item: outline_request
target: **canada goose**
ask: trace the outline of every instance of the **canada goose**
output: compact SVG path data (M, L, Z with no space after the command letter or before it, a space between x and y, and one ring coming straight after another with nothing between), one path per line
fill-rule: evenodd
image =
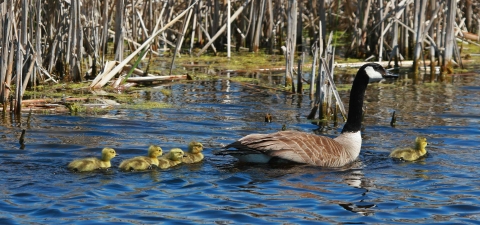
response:
M398 149L391 152L389 156L393 158L404 159L402 160L409 161L414 161L425 155L427 153L426 146L428 145L427 141L425 137L416 137L415 142L415 147L413 148Z
M133 158L127 159L121 162L119 168L122 170L126 171L137 170L137 171L151 169L153 165L158 166L159 162L158 157L162 155L163 151L162 150L159 146L154 145L150 145L148 151L148 156L138 156Z
M167 168L172 167L181 163L182 163L182 159L184 156L184 152L179 148L173 148L166 154L160 158L159 157L159 162L158 167L162 169L166 169Z
M91 171L102 168L110 168L111 166L110 160L116 156L118 156L117 155L114 149L110 148L104 148L102 151L102 156L100 159L92 157L92 158L77 159L69 163L68 166L69 169L74 171L79 172Z
M273 158L279 158L290 161L318 166L331 167L341 167L355 160L358 156L360 152L362 142L360 133L362 120L363 102L366 88L370 79L375 80L381 79L386 73L385 69L381 65L374 63L367 63L360 68L357 73L352 86L350 96L348 118L340 135L333 139L328 137L297 131L289 130L268 134L250 134L226 146L226 150L216 153L224 155L227 154L234 156L244 162L267 163ZM238 150L227 150L233 148Z
M203 160L204 156L201 152L203 151L203 145L199 142L193 141L189 143L188 148L188 152L185 153L185 157L182 158L182 162L185 163L194 163L199 162Z

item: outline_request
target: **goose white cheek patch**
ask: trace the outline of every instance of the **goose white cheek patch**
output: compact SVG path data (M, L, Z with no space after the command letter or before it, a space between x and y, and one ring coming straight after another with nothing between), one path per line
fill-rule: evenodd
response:
M377 71L371 66L367 66L365 69L366 72L370 79L383 79L382 74Z

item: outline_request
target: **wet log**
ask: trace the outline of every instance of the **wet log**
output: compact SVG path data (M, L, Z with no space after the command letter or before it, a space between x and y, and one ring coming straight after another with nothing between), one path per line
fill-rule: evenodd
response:
M466 31L462 31L462 34L464 34L459 36L463 36L466 39L474 41L478 41L476 42L480 41L480 37L477 35Z
M175 80L192 80L192 79L188 74L186 75L179 75L161 76L157 76L139 77L131 77L126 79L126 82L133 82L137 83L146 82L158 81Z

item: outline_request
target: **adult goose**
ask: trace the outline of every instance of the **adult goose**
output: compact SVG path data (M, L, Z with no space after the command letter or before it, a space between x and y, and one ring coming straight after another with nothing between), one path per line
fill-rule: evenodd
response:
M115 150L111 148L103 148L102 151L102 157L100 158L96 158L92 157L92 158L77 159L69 163L67 167L71 170L77 172L81 172L92 171L98 169L110 168L111 166L110 160L116 156L118 156Z
M367 63L358 70L352 85L350 96L348 118L339 136L333 139L328 137L297 131L290 130L267 134L250 134L226 146L225 149L234 148L237 150L224 150L220 154L228 154L233 156L244 162L263 163L267 163L272 159L278 159L317 166L330 167L340 167L352 162L357 158L360 152L362 142L360 133L361 127L363 108L363 102L366 89L370 79L375 80L381 79L386 73L385 69L380 65L375 63Z

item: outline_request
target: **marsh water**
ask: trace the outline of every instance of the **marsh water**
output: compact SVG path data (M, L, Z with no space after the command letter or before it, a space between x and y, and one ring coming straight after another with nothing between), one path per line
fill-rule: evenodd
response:
M335 137L342 128L342 121L337 127L331 122L321 129L306 118L310 110L310 98L222 79L184 82L139 92L138 102L146 99L171 103L175 108L140 110L131 109L113 110L98 116L43 115L35 114L28 120L25 114L21 122L4 119L1 127L0 162L0 224L170 224L240 224L300 224L363 223L396 224L413 223L480 224L480 81L479 70L474 70L476 75L447 76L432 83L428 78L403 75L397 80L388 80L380 84L370 84L367 90L362 150L357 161L343 168L330 169L299 165L241 165L233 157L213 155L213 152L247 134L275 132L285 128ZM177 146L185 149L191 139L204 143L205 162L189 165L180 165L171 169L140 172L121 172L116 167L123 159L145 154L149 144L158 144L166 151ZM113 167L106 171L75 173L66 170L67 163L75 158L98 156L102 147L114 147L120 155L112 160ZM395 148L411 146L418 135L428 137L427 156L419 161L405 162L390 159L387 154ZM21 129L27 129L25 149L20 149L18 139ZM339 83L349 84L353 75L345 75L338 79ZM398 117L396 127L390 127L390 120L393 110ZM264 123L264 116L267 112L273 115L273 123ZM348 91L340 91L344 103L348 103ZM171 89L171 96L162 95L161 88Z

